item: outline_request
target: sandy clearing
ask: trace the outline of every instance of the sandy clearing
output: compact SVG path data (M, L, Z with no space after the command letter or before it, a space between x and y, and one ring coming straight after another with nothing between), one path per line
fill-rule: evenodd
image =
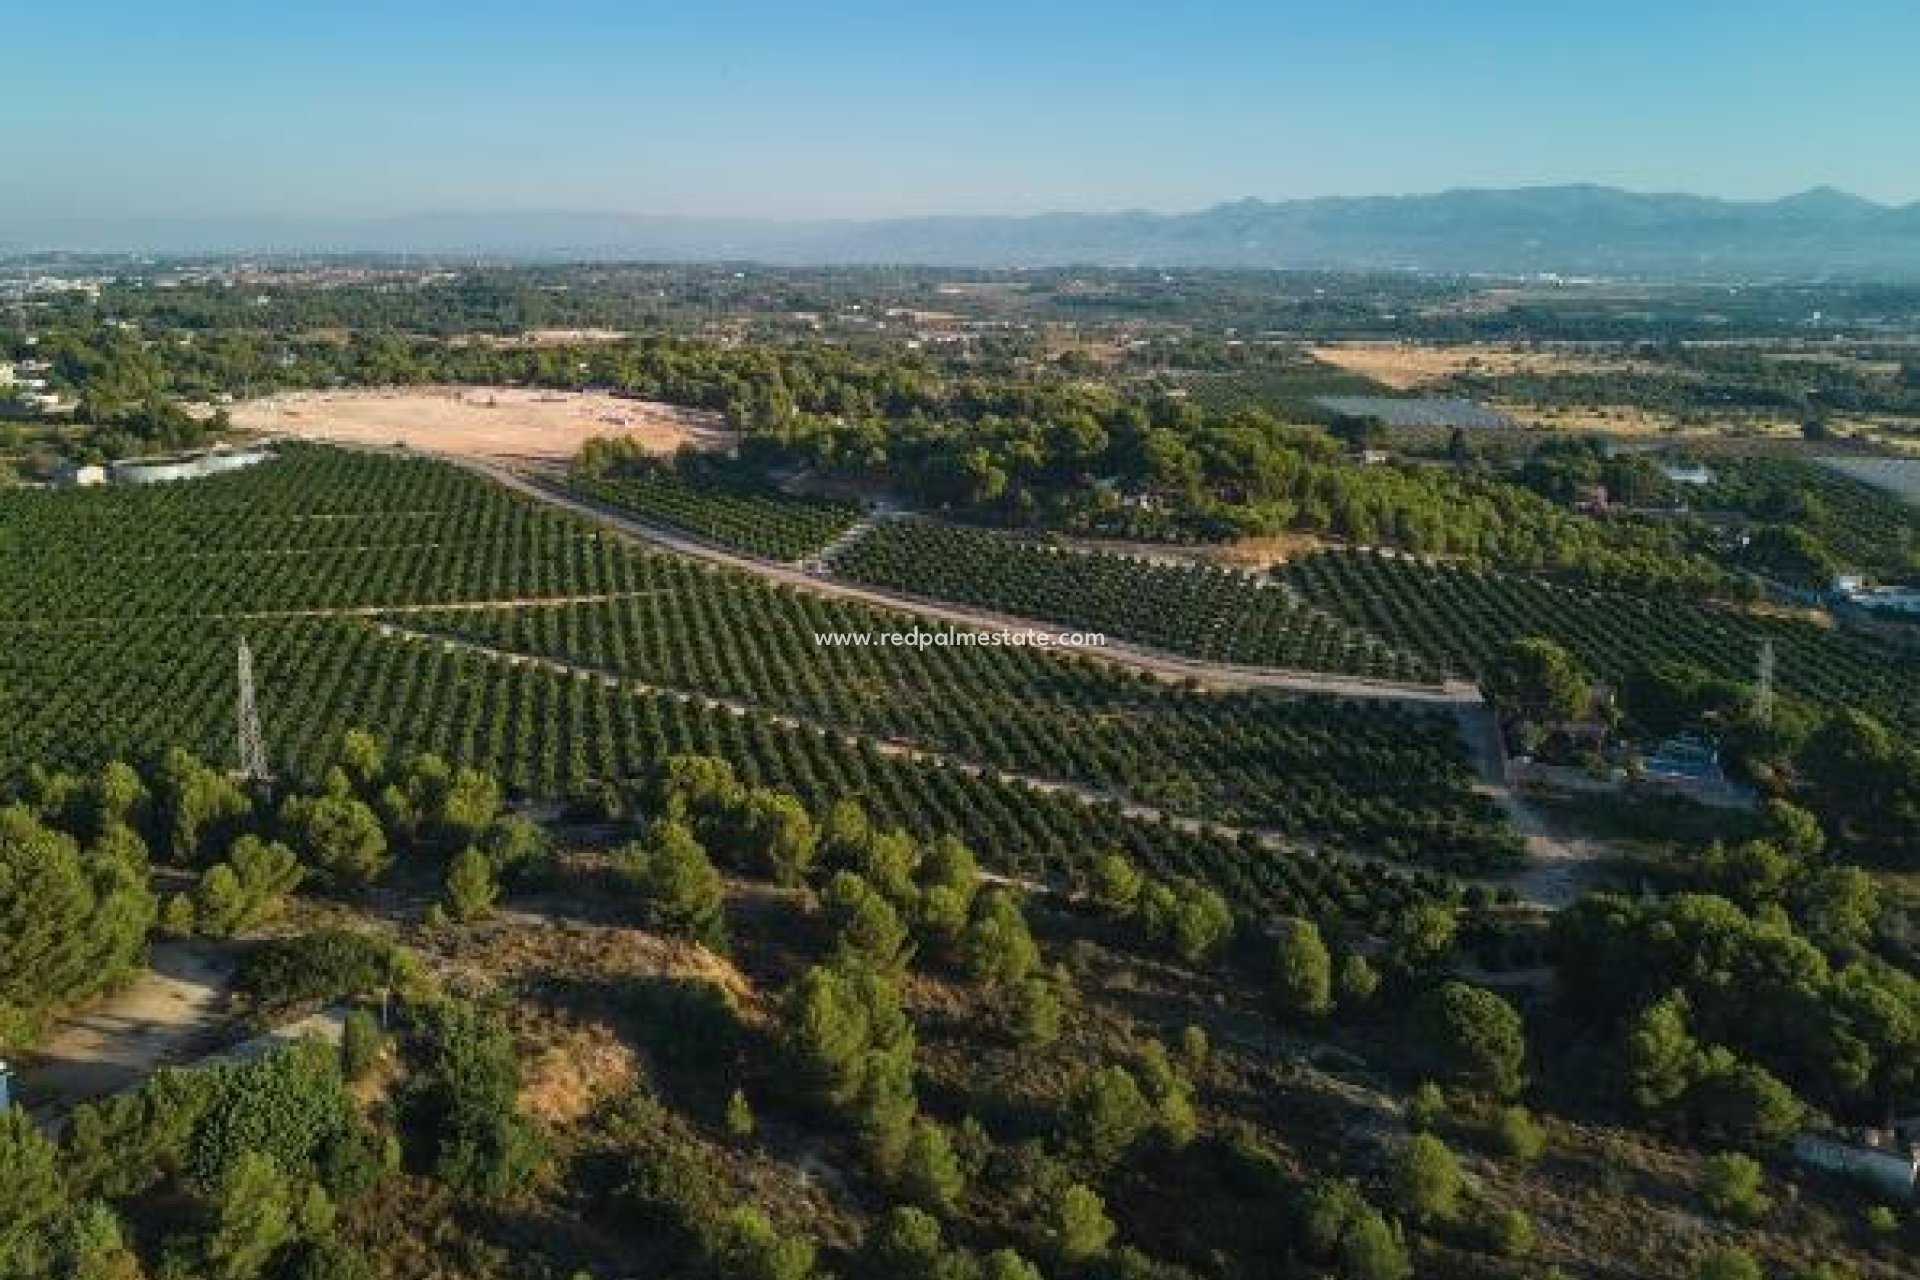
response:
M30 1108L61 1107L128 1088L160 1066L191 1061L208 1051L216 1037L233 966L226 948L203 941L159 942L152 949L150 965L122 990L59 1021L45 1041L26 1060L21 1075L21 1098Z
M239 403L229 410L236 428L358 445L399 446L435 453L458 453L498 460L565 462L589 437L621 435L639 439L652 451L668 453L685 444L711 449L731 448L734 436L720 414L593 392L550 392L523 387L440 387L292 392Z

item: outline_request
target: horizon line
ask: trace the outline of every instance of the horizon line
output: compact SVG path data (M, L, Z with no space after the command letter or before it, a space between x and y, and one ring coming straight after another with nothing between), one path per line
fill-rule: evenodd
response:
M393 211L302 213L279 210L248 210L156 213L16 214L0 210L0 226L11 223L76 225L137 222L179 224L231 221L344 224L463 218L555 217L624 219L669 222L729 222L760 225L851 224L929 220L1016 220L1058 217L1142 217L1175 218L1209 213L1240 206L1280 207L1315 203L1420 200L1455 196L1590 191L1652 199L1680 199L1732 206L1765 207L1813 196L1838 197L1883 213L1920 208L1920 196L1908 201L1881 200L1826 182L1767 196L1724 195L1673 188L1637 188L1589 180L1531 182L1514 185L1466 184L1432 189L1390 192L1326 192L1314 195L1271 197L1250 194L1179 207L1123 206L1091 207L1053 206L1027 210L942 211L817 214L781 214L718 212L667 212L648 209L568 205L443 207Z

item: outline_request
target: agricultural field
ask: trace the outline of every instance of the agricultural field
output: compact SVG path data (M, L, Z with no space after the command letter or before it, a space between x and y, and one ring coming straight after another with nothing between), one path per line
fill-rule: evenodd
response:
M1777 680L1782 691L1818 705L1860 707L1911 733L1920 727L1920 662L1810 623L1554 585L1499 572L1370 553L1328 552L1297 559L1278 571L1278 576L1313 605L1459 674L1478 674L1501 647L1523 637L1542 636L1557 641L1598 677L1615 682L1649 663L1676 661L1695 664L1729 681L1751 680L1762 641L1771 641L1777 656Z
M734 550L779 561L796 562L822 549L859 520L862 510L853 504L785 494L769 486L726 485L694 481L665 466L625 474L574 478L572 488L583 497L642 519L690 533Z
M495 611L477 610L412 615L407 624L512 653L558 659L572 666L753 705L893 743L907 743L1025 775L1056 777L1183 815L1269 829L1456 870L1480 869L1513 859L1518 850L1490 803L1477 794L1449 715L1279 695L1187 693L1096 665L1024 649L955 647L886 651L818 645L818 633L868 631L893 624L876 610L743 584L724 592L696 577L621 600Z
M1515 424L1504 414L1472 401L1449 397L1321 396L1316 399L1320 407L1342 418L1368 418L1380 420L1389 429L1459 428L1480 431L1498 431L1512 428Z
M833 571L850 580L1090 630L1182 654L1230 662L1413 680L1431 677L1432 667L1248 575L1231 570L1170 565L1108 554L1073 551L1020 542L995 533L928 523L895 522L880 526L835 557Z
M1248 410L1263 410L1288 421L1319 422L1332 416L1317 401L1323 395L1364 395L1380 393L1381 385L1367 378L1302 357L1227 371L1181 371L1169 375L1193 403L1210 413L1228 414Z
M509 496L488 482L435 462L288 444L272 464L188 484L67 491L13 491L0 496L0 544L8 552L0 576L0 618L21 626L86 619L228 617L618 592L638 586L636 558L586 524Z
M1277 791L1227 762L1235 733L1248 732L1282 758L1305 750L1285 712L1224 720L1167 696L1157 705L1117 675L1025 651L972 649L870 657L815 645L812 632L832 626L902 627L903 619L838 608L670 557L646 553L444 464L290 444L279 459L250 471L186 485L60 493L14 492L0 500L2 626L21 638L0 661L0 702L11 728L0 770L16 779L28 765L95 766L111 757L144 760L171 743L223 757L230 748L233 644L244 633L257 652L269 745L285 769L311 775L347 726L365 723L405 746L491 767L518 795L564 797L634 773L667 752L707 751L733 761L746 778L780 784L816 802L848 792L867 796L878 814L928 835L952 829L980 842L1007 872L1071 879L1090 849L1127 847L1146 864L1205 868L1247 905L1299 898L1372 910L1344 866L1122 818L1117 807L1046 795L879 751L901 729L926 733L927 745L1003 767L1048 765L1049 751L1021 735L1064 735L1106 718L1147 721L1104 755L1080 758L1066 780L1101 786L1125 782L1124 757L1171 758L1183 742L1212 743L1213 765L1131 777L1151 799L1219 819L1191 799L1202 785L1238 797L1236 813L1304 830L1324 811L1334 837L1375 845L1406 825L1432 839L1438 863L1502 839L1467 793L1444 731L1424 739L1440 772L1403 798L1354 797L1339 779L1365 773L1365 751L1329 765L1281 814ZM915 725L873 707L912 693L996 708L970 729L957 712ZM599 669L570 671L447 646L428 627ZM1058 688L1054 723L1020 721L1016 689ZM775 723L769 712L803 713L842 733ZM750 704L739 713L639 685ZM1382 726L1372 747L1417 753ZM1421 859L1420 841L1382 850Z
M1877 485L1867 478L1869 474L1896 475L1886 470L1854 472L1855 467L1870 468L1896 460L1856 459L1830 462L1770 457L1712 459L1713 484L1686 493L1690 504L1703 510L1733 510L1760 520L1791 520L1823 543L1844 569L1898 579L1920 572L1920 509L1898 497L1889 485Z

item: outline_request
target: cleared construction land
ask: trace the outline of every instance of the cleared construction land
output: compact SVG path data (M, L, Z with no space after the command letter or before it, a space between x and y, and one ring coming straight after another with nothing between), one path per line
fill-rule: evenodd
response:
M626 436L639 439L651 450L667 454L686 444L708 449L730 448L733 436L721 415L598 392L556 392L517 388L418 388L322 391L287 393L239 403L229 410L236 428L355 445L401 446L430 453L454 453L498 460L564 464L592 436Z

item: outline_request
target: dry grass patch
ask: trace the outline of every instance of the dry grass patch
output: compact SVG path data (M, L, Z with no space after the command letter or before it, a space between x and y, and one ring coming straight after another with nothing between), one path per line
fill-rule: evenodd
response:
M1275 534L1241 539L1221 547L1210 549L1212 561L1226 567L1244 569L1265 569L1334 545L1329 540L1315 534L1304 532L1284 532Z
M1393 389L1406 391L1433 387L1461 373L1472 372L1488 375L1576 373L1615 373L1633 370L1638 363L1627 358L1609 359L1585 353L1530 349L1497 344L1434 345L1386 341L1378 342L1347 342L1311 347L1308 354L1324 363L1363 376Z
M623 925L525 916L517 913L462 930L451 960L461 967L479 971L494 985L514 985L546 977L563 977L582 982L612 983L639 978L669 978L707 982L719 988L745 1012L761 1000L753 983L728 960L693 942Z
M539 1050L522 1067L521 1108L528 1114L550 1124L563 1126L577 1123L602 1102L632 1087L640 1075L637 1054L607 1024L594 1022L576 1026L543 1026Z

